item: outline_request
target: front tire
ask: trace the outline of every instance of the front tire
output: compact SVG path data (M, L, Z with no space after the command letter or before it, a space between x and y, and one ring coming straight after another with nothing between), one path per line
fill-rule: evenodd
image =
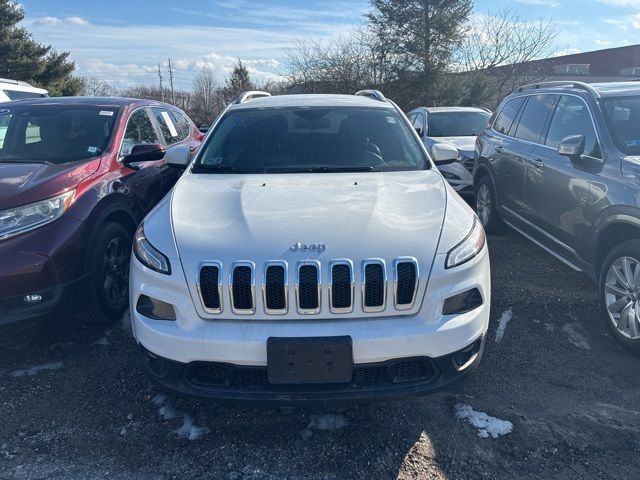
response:
M640 355L640 240L629 240L619 244L612 250L603 263L601 270L599 283L600 297L606 323L616 340L636 355Z
M89 270L89 286L88 299L86 305L79 315L82 320L91 323L109 323L121 317L127 309L129 289L129 266L132 242L132 236L120 223L110 222L103 225L98 232L87 253Z
M495 234L501 232L503 225L497 210L496 194L489 176L483 176L480 180L474 190L476 210L477 215L487 234Z

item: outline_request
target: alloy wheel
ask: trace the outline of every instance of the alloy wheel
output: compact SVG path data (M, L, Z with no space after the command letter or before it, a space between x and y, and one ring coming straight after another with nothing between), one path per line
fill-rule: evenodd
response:
M483 226L487 225L489 221L492 206L491 203L491 197L488 185L486 183L482 183L479 187L478 194L477 192L476 211L478 216Z
M110 307L117 308L127 301L128 293L130 252L126 241L122 238L118 237L114 237L108 243L103 255L103 294Z
M621 335L632 340L640 339L640 262L634 258L625 256L617 259L610 266L605 279L605 303L610 320Z

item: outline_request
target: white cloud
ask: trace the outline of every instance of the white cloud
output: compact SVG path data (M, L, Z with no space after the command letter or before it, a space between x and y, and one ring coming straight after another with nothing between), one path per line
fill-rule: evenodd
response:
M561 6L562 4L558 2L556 2L552 0L515 0L517 4L518 3L534 6L544 6L553 8L557 8Z
M611 42L609 41L597 39L595 39L594 42L595 43L598 45L603 46L607 46L611 44Z
M607 5L619 7L629 7L640 8L640 0L599 0L599 2Z
M632 17L632 24L633 28L638 29L640 29L640 12Z
M65 24L70 25L76 25L80 26L89 25L89 22L85 19L81 17L76 16L72 17L61 18L52 16L47 16L38 18L33 21L33 25L47 25L52 26Z

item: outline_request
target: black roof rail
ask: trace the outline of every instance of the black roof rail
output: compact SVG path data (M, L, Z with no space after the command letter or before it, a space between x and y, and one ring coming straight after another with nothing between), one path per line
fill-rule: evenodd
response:
M355 93L356 96L363 96L376 100L383 102L387 102L386 98L380 91L372 89L367 89L365 90L361 90Z
M588 84L583 82L575 81L545 81L524 85L516 88L515 92L521 92L526 90L553 87L569 86L570 87L587 91L593 95L594 97L599 98L600 96L599 92L595 88Z
M236 104L241 104L249 101L255 98L264 97L270 97L271 95L270 93L262 91L246 91L241 94L234 102Z

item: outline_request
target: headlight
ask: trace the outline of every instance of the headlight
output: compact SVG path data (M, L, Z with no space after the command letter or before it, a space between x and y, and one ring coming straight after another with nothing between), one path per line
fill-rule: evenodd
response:
M448 252L445 264L445 268L449 269L455 267L468 261L477 255L481 251L485 244L485 235L483 227L476 217L474 219L474 223L470 232L463 241L454 247Z
M70 205L74 195L74 191L70 191L61 195L45 200L5 210L0 212L0 241L39 227L52 222L61 217Z
M136 257L143 265L157 272L169 275L171 272L169 260L160 252L150 244L145 235L143 223L141 224L136 231L133 244L133 250Z

